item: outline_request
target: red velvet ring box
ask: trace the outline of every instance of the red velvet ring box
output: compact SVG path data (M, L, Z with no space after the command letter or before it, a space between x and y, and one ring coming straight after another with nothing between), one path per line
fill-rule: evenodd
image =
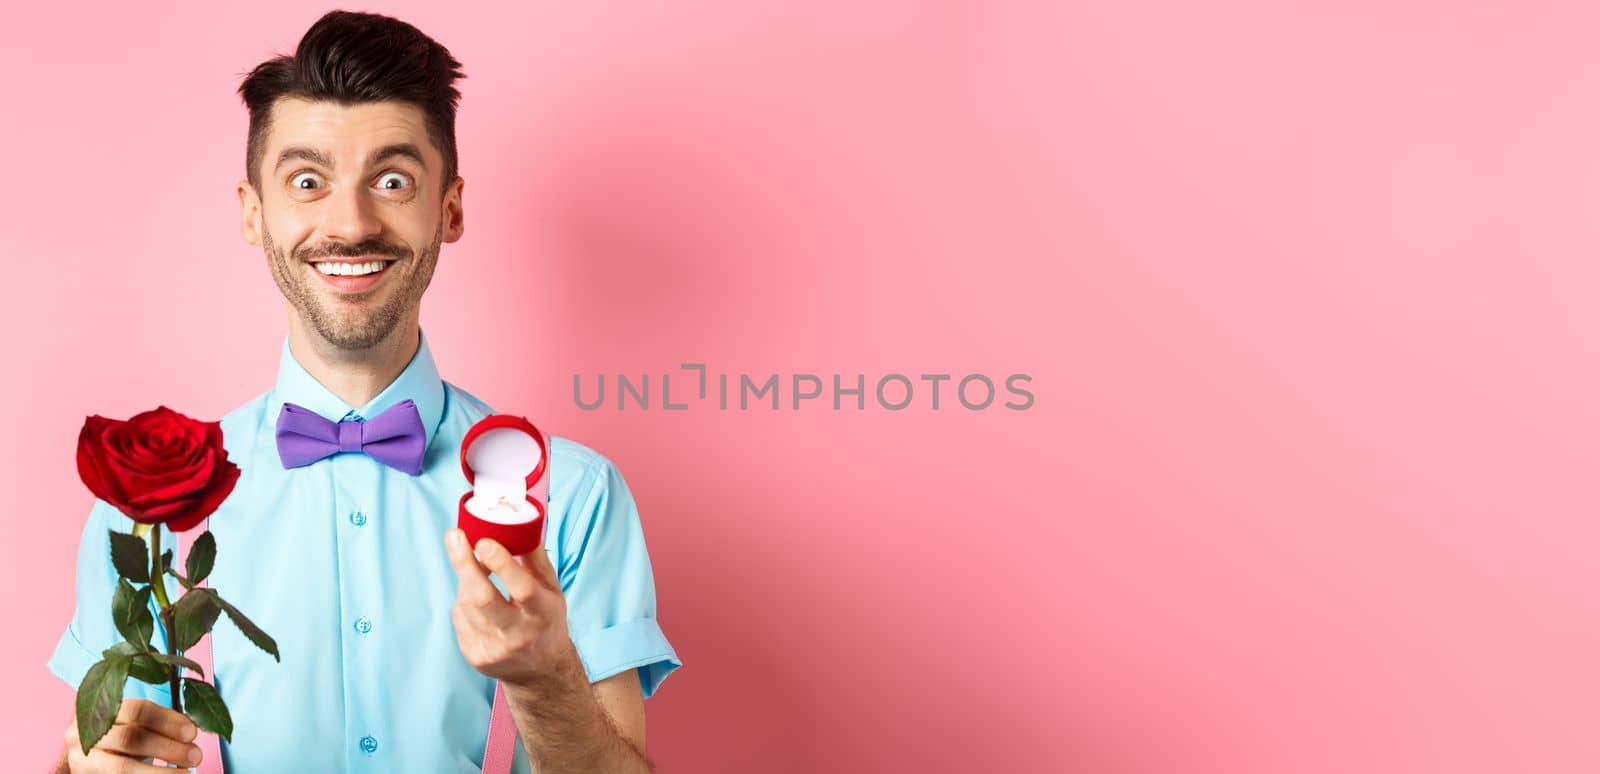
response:
M542 541L548 492L547 470L548 448L546 438L532 423L520 416L494 414L479 420L466 434L461 445L461 464L467 480L474 488L461 497L458 513L458 523L473 548L481 538L493 538L515 555L527 554L539 547Z

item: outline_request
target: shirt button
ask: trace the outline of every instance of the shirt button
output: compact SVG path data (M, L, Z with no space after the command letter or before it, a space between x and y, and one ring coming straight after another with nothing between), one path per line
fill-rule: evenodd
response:
M373 754L377 749L378 745L377 741L373 736L367 735L360 738L360 749L367 754Z
M359 511L352 511L349 516L350 522L356 526L363 526L367 521L367 516L363 513Z
M356 631L362 634L366 634L370 632L372 628L372 624L369 618L364 616L357 619L354 624L354 627Z

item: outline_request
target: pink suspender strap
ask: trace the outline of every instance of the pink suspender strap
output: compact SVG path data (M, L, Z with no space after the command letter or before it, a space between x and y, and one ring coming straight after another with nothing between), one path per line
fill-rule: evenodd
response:
M482 769L483 774L510 774L514 758L514 747L517 734L503 686L496 680L495 690ZM219 736L201 730L196 743L202 751L202 763L195 770L196 774L223 774ZM211 645L212 636L207 636L183 654L201 665L208 679L215 683ZM175 540L178 544L175 551L174 568L185 567L191 540ZM197 535L209 528L209 518L197 530L190 533Z
M509 774L512 768L516 730L502 683L497 680L482 769L484 774Z
M201 764L193 770L198 774L223 774L223 768L220 747L221 739L215 734L200 729L195 744L200 748L202 755ZM201 665L205 674L205 679L215 684L211 644L212 636L208 635L201 638L198 643L182 654ZM196 530L192 530L182 538L174 537L176 544L174 568L180 571L185 567L190 546L193 541L189 536L197 536L209 528L209 518ZM205 586L203 580L198 586Z

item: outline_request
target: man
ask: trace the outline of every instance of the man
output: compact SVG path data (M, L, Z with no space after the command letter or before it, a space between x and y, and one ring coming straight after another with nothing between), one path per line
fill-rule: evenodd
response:
M455 526L457 500L468 488L458 457L463 434L491 408L440 377L419 324L419 303L435 268L441 243L457 241L464 223L454 132L460 62L414 27L389 17L333 11L314 23L291 57L277 57L256 67L239 89L250 115L246 179L237 184L245 241L261 245L290 314L275 387L222 418L226 447L244 473L233 493L209 521L221 556L208 582L278 640L281 664L259 651L231 624L212 632L215 682L233 714L235 730L221 757L229 772L476 772L482 764L496 680L504 687L517 734L514 772L647 772L643 701L681 663L656 622L653 578L638 513L626 483L608 459L569 439L551 437L549 508L543 549L517 558L490 540L468 548ZM194 725L171 709L167 688L130 680L117 724L86 757L70 722L61 769L73 772L165 772L154 759L193 766L199 753ZM408 399L416 405L425 444L420 473L414 475L352 450L289 468L276 446L275 425L286 404L302 406L333 422L365 421ZM85 526L78 561L76 611L49 664L52 671L75 688L102 650L119 640L109 616L114 580L106 531L131 531L130 519L97 499Z

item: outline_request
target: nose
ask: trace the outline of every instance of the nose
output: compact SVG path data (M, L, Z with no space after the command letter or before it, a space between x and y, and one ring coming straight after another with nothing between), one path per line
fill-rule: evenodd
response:
M323 230L329 238L352 243L358 243L378 235L382 229L382 225L368 196L360 187L344 187L335 191L328 197Z

